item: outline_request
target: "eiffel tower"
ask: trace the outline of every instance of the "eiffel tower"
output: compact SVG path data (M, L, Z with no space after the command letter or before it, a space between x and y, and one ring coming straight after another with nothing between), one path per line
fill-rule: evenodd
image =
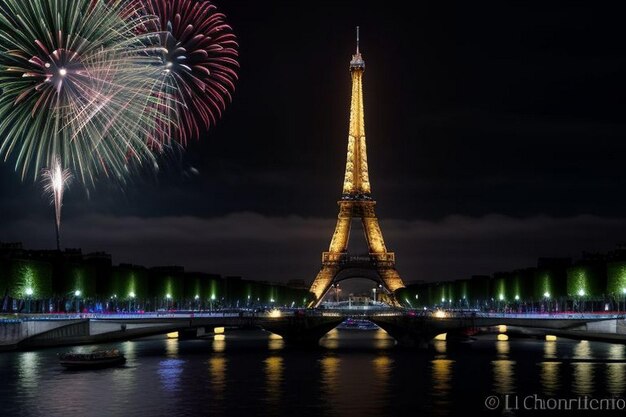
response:
M337 222L328 251L322 253L322 266L310 289L315 298L310 304L311 308L318 306L332 285L349 278L367 278L375 281L385 293L380 295L393 304L397 304L393 295L394 291L405 286L395 267L395 254L387 250L374 208L376 204L372 197L368 169L365 131L362 80L365 68L365 63L359 49L359 29L357 26L357 47L350 63L350 69L352 81L352 90L346 167L341 200L338 201L339 213ZM365 254L349 254L348 243L352 222L354 218L361 219L369 253Z

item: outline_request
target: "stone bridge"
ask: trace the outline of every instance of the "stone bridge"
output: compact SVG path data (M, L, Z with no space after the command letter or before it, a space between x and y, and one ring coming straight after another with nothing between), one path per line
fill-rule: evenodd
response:
M246 328L262 328L283 337L286 343L294 345L316 345L320 338L348 317L370 320L382 328L402 346L423 346L439 333L448 333L453 339L469 330L507 324L512 331L537 334L552 334L576 338L626 341L626 324L623 317L508 316L504 315L498 317L459 315L446 317L426 316L413 316L396 311L349 312L343 311L333 312L311 311L305 313L285 314L275 317L268 315L257 316L236 314L185 314L112 316L68 317L46 317L0 320L0 350L28 349L66 345L105 343L128 340L178 331L180 338L195 338L206 333L212 333L215 327Z

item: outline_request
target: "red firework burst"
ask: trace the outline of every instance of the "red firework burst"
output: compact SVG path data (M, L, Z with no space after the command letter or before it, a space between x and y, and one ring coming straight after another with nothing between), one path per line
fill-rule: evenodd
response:
M178 123L169 129L173 136L184 144L191 138L198 138L202 129L207 129L220 118L225 107L231 100L237 78L238 60L237 41L231 27L227 24L225 15L218 12L216 6L209 1L203 0L138 0L149 14L158 17L157 28L148 29L158 33L163 65L162 81L156 93L165 101L160 105L165 109L172 109L178 117Z

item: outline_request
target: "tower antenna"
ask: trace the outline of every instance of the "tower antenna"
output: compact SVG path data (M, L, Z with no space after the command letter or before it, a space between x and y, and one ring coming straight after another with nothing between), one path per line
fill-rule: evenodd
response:
M359 54L360 35L360 28L358 25L356 28L357 42L356 53Z

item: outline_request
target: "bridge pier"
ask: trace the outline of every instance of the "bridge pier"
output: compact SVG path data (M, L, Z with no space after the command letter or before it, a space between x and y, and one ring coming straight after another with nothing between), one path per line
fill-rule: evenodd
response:
M304 316L290 316L279 318L270 318L263 320L259 323L263 329L282 336L287 345L296 346L317 346L320 340L324 335L337 326L345 319L342 317Z

